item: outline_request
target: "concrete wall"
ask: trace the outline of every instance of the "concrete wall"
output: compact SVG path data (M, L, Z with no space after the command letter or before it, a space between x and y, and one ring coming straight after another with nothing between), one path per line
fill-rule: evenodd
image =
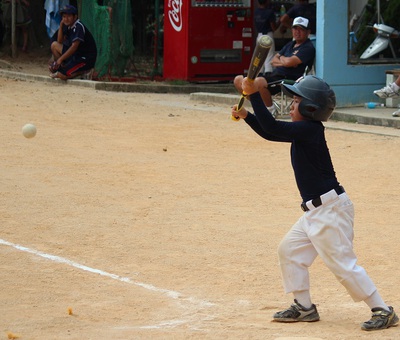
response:
M393 69L400 68L400 66L395 64L375 65L347 65L348 49L348 27L349 23L348 12L348 0L317 0L317 30L316 53L316 75L322 78L333 87L336 93L338 107L362 105L366 102L371 101L378 101L378 97L372 94L374 90L379 88L386 84L386 78L385 71Z

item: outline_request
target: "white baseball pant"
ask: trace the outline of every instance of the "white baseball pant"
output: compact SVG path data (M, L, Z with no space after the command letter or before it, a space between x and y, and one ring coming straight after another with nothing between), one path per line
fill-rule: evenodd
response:
M353 250L353 241L354 207L346 192L339 195L333 190L321 196L322 205L316 208L312 205L311 201L305 202L310 210L306 211L286 235L279 245L278 252L285 292L290 293L296 291L310 290L309 274L308 269L318 255L333 273L341 284L345 287L354 301L361 301L372 295L376 291L376 287L364 269L357 264L357 258Z

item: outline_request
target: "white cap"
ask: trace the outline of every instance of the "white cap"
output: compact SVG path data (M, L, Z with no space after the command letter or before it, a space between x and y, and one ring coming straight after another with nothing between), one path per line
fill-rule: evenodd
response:
M296 17L293 22L292 27L299 26L305 29L309 29L309 20L303 17Z

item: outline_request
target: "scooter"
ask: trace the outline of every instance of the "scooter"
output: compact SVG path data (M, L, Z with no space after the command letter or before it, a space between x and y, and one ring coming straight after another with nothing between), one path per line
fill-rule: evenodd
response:
M390 41L391 38L399 38L400 32L389 26L382 24L373 24L373 30L377 33L377 37L375 39L371 44L363 53L359 59L365 59L369 58L386 49L390 45L392 53L394 58L396 58L395 52Z

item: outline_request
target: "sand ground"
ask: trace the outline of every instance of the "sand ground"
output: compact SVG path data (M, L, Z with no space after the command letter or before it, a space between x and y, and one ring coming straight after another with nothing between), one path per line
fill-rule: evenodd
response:
M312 296L320 311L321 321L316 323L283 324L271 322L271 314L291 304L292 297L283 293L276 251L279 241L302 213L289 160L289 146L263 141L243 123L229 120L229 107L190 101L188 95L170 95L103 92L62 83L40 83L0 79L1 100L0 167L0 266L2 273L0 284L0 339L15 335L25 339L273 339L281 338L310 339L399 339L399 327L371 334L360 330L359 324L370 317L369 308L362 303L354 303L345 290L319 259L311 266ZM399 269L399 164L400 138L370 133L360 133L327 128L327 137L338 178L354 202L356 211L354 246L361 265L365 267L386 301L400 312ZM21 127L28 122L34 123L38 130L36 137L28 140L21 135Z

